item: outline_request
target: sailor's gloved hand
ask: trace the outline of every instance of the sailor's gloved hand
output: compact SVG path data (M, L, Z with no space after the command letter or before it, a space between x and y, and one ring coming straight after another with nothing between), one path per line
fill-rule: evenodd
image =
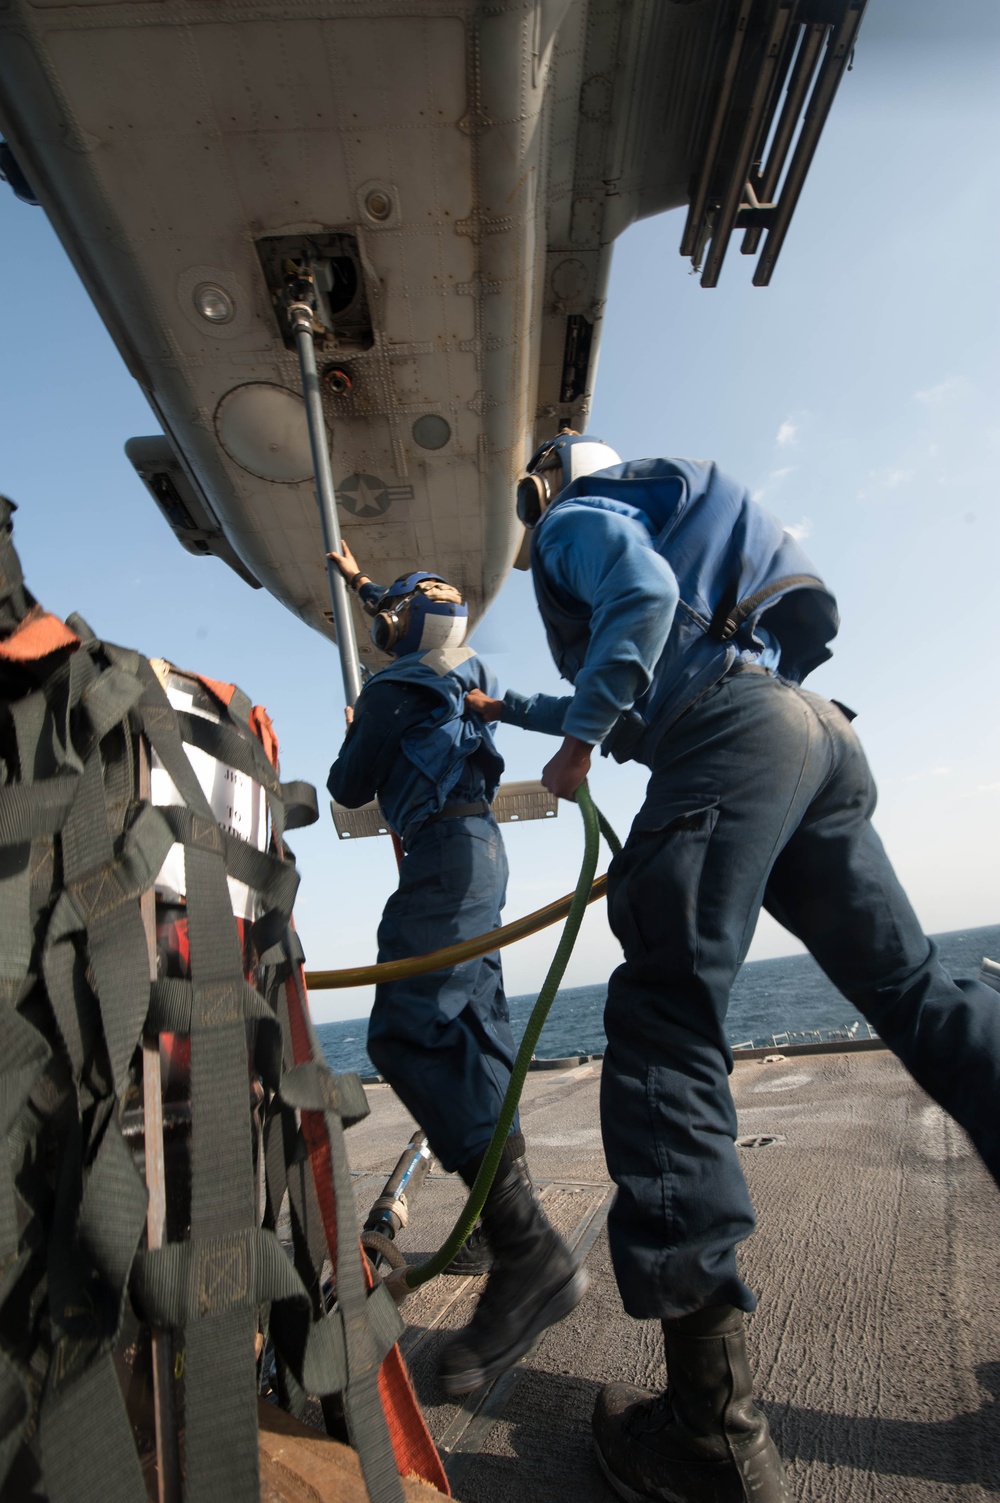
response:
M502 700L491 697L482 690L474 689L468 692L465 697L466 711L475 714L485 722L498 721L501 717L504 705Z
M559 750L543 769L541 779L544 786L557 797L573 799L577 790L587 777L590 769L592 745L570 735L565 737Z

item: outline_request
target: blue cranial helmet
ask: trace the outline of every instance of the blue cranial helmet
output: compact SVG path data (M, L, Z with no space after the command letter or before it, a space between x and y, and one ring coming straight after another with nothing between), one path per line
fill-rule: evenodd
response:
M544 510L555 501L562 490L578 478L620 464L622 459L608 444L590 435L581 435L567 431L544 443L536 450L518 481L516 496L518 517L525 527L531 529L538 523Z
M438 575L423 571L416 571L394 581L379 599L370 637L378 649L397 657L419 651L460 646L464 638L468 622L468 608L459 591Z

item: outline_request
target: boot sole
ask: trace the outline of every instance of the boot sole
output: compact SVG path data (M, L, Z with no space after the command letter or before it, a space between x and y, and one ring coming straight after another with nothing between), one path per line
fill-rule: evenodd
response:
M616 1494L628 1503L648 1503L656 1496L646 1492L640 1493L621 1479L612 1471L595 1439L594 1452L601 1470L607 1481ZM683 1503L683 1500L678 1500L676 1496L671 1500L670 1495L662 1491L655 1503Z
M442 1388L449 1399L461 1397L491 1381L509 1368L526 1353L545 1330L567 1316L580 1302L590 1286L590 1278L586 1271L580 1267L539 1311L521 1338L491 1362L468 1367L459 1371L441 1371L439 1375Z

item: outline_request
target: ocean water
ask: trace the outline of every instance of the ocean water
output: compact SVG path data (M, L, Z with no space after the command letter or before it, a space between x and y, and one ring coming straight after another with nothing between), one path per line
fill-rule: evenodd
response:
M868 1037L868 1025L834 987L808 954L754 962L744 965L734 984L728 1018L728 1033L731 1043L768 1046L776 1035L780 1042L809 1042L819 1036ZM604 1052L606 1041L602 1022L607 985L601 984L563 989L556 996L535 1052L538 1057L552 1058ZM1000 925L949 932L935 936L945 968L958 977L975 975L984 956L1000 959ZM316 1025L327 1063L335 1072L356 1071L365 1076L375 1073L365 1048L367 1018ZM537 997L533 995L509 998L512 1030L519 1042Z

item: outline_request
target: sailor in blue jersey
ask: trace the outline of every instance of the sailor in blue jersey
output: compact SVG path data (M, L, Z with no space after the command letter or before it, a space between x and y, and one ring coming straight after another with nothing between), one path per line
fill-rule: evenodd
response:
M465 709L465 696L472 690L495 696L497 681L464 640L468 612L460 593L438 575L417 571L384 589L362 573L347 546L330 555L374 619L372 639L393 661L364 684L327 786L334 799L351 808L377 797L386 820L404 847L397 888L385 906L378 934L378 962L401 960L466 941L500 926L508 864L491 807L504 766L488 726ZM498 951L449 969L377 985L367 1045L371 1058L423 1129L442 1166L472 1185L494 1131L516 1053L512 1037ZM471 1322L444 1349L440 1375L447 1393L457 1396L487 1382L511 1365L546 1327L568 1314L585 1292L587 1281L536 1202L524 1160L524 1142L517 1117L481 1217L492 1258L490 1277Z
M593 747L651 768L646 797L608 881L608 913L625 958L609 982L600 1114L607 1162L619 1189L608 1227L617 1280L627 1313L663 1322L670 1388L658 1398L620 1384L604 1389L593 1416L597 1453L607 1477L622 1497L686 1503L782 1503L789 1495L765 1419L753 1402L741 1322L757 1302L737 1270L736 1247L754 1228L754 1216L734 1144L737 1124L727 1078L734 1062L725 1027L728 998L762 906L802 942L928 1093L968 1131L995 1179L1000 1180L1000 1013L995 993L979 981L954 981L943 972L871 825L876 788L847 710L799 687L810 670L827 659L838 624L835 602L794 539L712 463L671 458L625 462L598 440L566 432L537 452L518 486L518 512L532 532L530 567L554 660L576 691L570 698L469 695L479 714L564 736L542 779L551 792L571 799L588 772Z

